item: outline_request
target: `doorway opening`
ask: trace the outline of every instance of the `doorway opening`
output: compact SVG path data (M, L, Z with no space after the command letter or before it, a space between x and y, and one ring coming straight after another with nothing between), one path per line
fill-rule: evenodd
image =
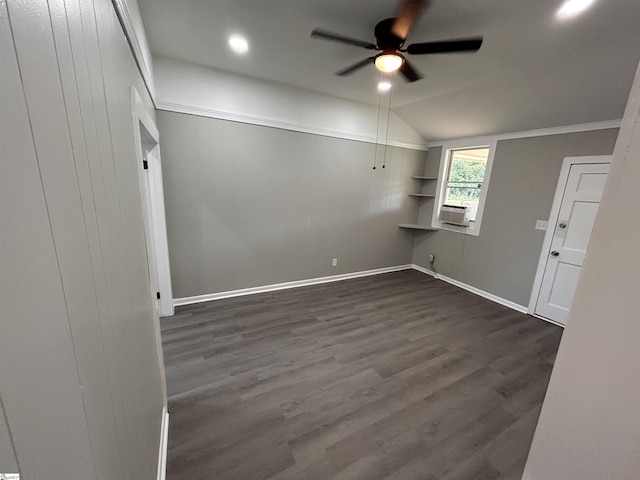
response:
M136 90L132 87L131 92L134 121L134 132L137 143L138 170L142 204L151 293L158 317L173 315L174 311L167 237L161 160L158 129Z

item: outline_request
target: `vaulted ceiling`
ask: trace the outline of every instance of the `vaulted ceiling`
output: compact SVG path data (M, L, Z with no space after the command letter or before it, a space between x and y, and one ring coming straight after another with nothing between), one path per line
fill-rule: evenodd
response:
M422 80L408 84L398 77L393 82L392 109L427 139L442 139L525 130L616 119L621 118L640 57L640 0L598 0L580 16L562 22L555 15L563 0L434 0L411 33L407 43L482 35L485 43L477 54L414 56L410 61L425 75ZM155 54L266 80L274 81L356 101L377 105L379 72L371 65L347 77L334 76L334 72L370 55L371 51L310 38L311 29L319 27L374 42L373 29L378 21L393 16L397 3L390 0L139 0L151 50ZM227 47L227 37L233 33L242 33L250 41L250 52L244 56L236 56Z

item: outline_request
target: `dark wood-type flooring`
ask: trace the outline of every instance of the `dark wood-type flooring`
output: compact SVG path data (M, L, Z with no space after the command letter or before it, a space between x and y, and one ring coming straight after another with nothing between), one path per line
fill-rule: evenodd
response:
M361 479L372 480L507 480L521 477L562 332L560 328L499 305L418 272L412 270L352 280L216 301L177 309L176 316L161 320L168 386L170 419L168 462L168 480L228 479L313 480Z

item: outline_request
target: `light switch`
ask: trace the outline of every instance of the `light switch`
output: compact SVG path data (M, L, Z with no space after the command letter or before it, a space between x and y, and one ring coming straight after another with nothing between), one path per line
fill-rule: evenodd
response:
M544 220L537 220L536 223L535 228L538 230L546 231L548 227L548 221Z

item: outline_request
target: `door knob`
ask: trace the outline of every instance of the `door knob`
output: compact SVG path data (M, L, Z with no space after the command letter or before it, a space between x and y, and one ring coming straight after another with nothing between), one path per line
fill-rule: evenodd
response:
M556 257L559 256L559 252L557 251L552 251L551 253L551 257L552 256Z
M564 229L567 227L567 224L563 222L564 223L560 223L559 226L558 224L559 228Z

